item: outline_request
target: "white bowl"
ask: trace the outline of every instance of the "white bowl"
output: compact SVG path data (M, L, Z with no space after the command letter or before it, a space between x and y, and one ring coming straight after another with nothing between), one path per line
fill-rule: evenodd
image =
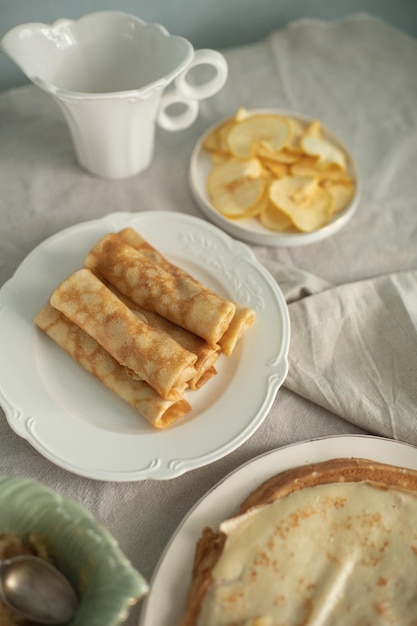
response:
M347 170L355 183L355 192L351 202L344 210L338 213L323 227L313 232L305 233L298 232L284 233L278 233L267 229L255 218L247 218L239 220L229 220L214 208L209 198L206 187L207 176L213 166L209 152L203 148L206 137L225 121L224 119L210 127L200 138L196 144L191 157L189 172L189 183L194 198L203 212L211 221L234 237L252 243L260 245L290 247L316 243L336 233L352 218L358 206L361 194L360 176L356 162L350 152L338 137L326 127L322 125L323 136L344 151L347 156ZM314 120L307 116L296 112L277 109L257 109L249 112L253 113L272 113L294 118L301 121L304 125Z

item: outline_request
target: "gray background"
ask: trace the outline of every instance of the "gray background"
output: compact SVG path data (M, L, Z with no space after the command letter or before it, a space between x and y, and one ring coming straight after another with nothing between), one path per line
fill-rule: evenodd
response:
M289 22L304 17L314 17L327 20L334 20L353 13L364 12L378 16L410 35L417 36L417 0L118 0L0 0L0 37L14 26L29 22L39 22L50 23L59 18L76 18L84 14L99 10L119 10L129 12L149 22L162 23L171 34L181 35L189 39L195 48L207 47L222 49L257 41L272 31L285 25ZM28 83L25 76L4 53L0 53L0 91Z

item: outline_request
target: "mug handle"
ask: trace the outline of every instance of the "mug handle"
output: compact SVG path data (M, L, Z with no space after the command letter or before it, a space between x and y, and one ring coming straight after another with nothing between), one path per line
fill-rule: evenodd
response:
M195 120L198 114L199 106L197 101L211 96L218 92L223 86L227 80L228 70L227 62L221 53L214 50L206 49L202 49L195 52L192 60L186 68L175 80L175 89L162 94L157 120L158 125L166 130L172 131L184 129L190 126ZM194 67L205 64L213 66L216 71L214 77L204 83L197 85L191 85L187 80L188 72ZM167 113L168 107L174 104L179 104L186 108L183 113L174 116Z
M159 110L157 117L157 122L160 127L169 131L174 131L184 129L192 125L196 118L197 118L199 107L197 100L184 97L175 89L162 95ZM177 115L171 115L167 113L167 110L170 106L178 104L186 108L183 112Z
M217 51L208 49L200 49L195 52L193 59L187 67L175 80L175 84L179 92L184 96L191 99L200 100L211 96L218 92L224 85L227 79L228 71L227 63L222 54ZM187 75L190 70L199 65L209 65L213 66L215 70L215 74L213 78L199 85L191 85L187 80Z

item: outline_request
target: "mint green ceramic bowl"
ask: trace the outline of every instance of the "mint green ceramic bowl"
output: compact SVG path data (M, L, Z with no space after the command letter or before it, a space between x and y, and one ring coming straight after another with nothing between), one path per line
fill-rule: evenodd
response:
M58 567L76 589L80 600L80 605L75 618L71 622L69 626L116 626L125 620L132 605L148 592L148 585L142 576L133 567L121 551L116 541L106 529L97 522L88 510L78 503L60 495L36 481L20 477L0 476L0 532L13 532L22 535L29 532L43 533L52 547Z

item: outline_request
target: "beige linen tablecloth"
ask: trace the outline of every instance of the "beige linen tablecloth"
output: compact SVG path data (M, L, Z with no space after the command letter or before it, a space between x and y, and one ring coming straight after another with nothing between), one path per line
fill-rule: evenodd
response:
M304 19L272 34L257 44L225 51L231 73L223 91L203 104L196 125L180 134L157 132L155 158L150 168L140 176L119 183L93 178L78 168L64 118L50 97L31 86L13 90L0 96L0 285L6 281L34 246L64 227L116 211L178 211L203 217L191 197L187 180L189 158L195 141L206 128L220 118L234 113L238 107L282 107L317 117L336 132L355 155L362 175L363 195L356 215L341 231L325 241L300 248L251 247L258 258L278 281L289 305L292 327L289 375L264 423L242 447L218 462L166 482L106 483L73 475L53 465L12 432L2 413L0 420L0 473L28 475L81 502L111 531L135 566L149 578L170 536L194 502L227 473L258 454L294 442L336 434L371 433L395 438L417 445L417 72L417 41L370 16L358 15L333 24ZM127 624L136 625L140 607L134 608Z

